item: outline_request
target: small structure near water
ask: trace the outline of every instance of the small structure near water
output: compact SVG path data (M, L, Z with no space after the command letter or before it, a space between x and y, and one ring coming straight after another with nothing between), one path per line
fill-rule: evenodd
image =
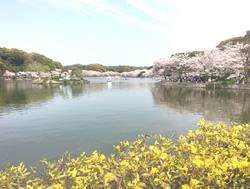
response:
M3 75L4 78L7 79L14 79L16 76L17 75L13 72L11 72L9 71L7 69Z

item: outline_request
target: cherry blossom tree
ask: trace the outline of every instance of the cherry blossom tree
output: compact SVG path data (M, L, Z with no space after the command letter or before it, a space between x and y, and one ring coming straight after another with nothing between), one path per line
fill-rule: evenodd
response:
M176 82L176 74L179 81L186 80L197 81L197 77L198 78L203 81L207 81L209 77L210 78L215 78L221 80L240 77L244 79L247 77L247 66L248 54L245 50L249 46L238 43L234 45L228 45L221 49L217 48L213 50L207 51L190 56L192 53L181 53L173 55L169 58L165 59L161 59L155 62L154 63L153 71L155 75L167 77L168 77Z

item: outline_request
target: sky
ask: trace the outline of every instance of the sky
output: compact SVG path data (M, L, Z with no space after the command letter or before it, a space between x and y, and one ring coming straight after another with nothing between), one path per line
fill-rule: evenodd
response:
M0 0L0 47L16 48L31 52L36 52L47 56L65 65L98 63L106 65L118 65L151 66L156 59L169 57L173 53L197 50L206 50L214 48L222 40L232 37L245 35L245 31L250 29L250 0Z

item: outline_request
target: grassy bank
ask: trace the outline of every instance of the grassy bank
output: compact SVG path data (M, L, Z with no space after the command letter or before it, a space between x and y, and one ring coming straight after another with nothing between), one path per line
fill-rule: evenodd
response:
M201 120L199 124L199 128L194 132L190 131L187 136L180 136L178 141L174 143L169 139L159 136L141 136L132 143L125 141L114 147L116 152L112 155L106 156L97 152L93 152L91 156L86 156L84 153L75 158L69 156L53 162L43 161L42 166L38 169L25 167L22 163L18 166L14 166L8 167L0 171L0 188L53 188L57 189L80 188L129 188L133 189L146 188L181 188L185 189L194 188L249 188L250 178L250 124L241 125L235 124L228 127L223 124L211 124Z

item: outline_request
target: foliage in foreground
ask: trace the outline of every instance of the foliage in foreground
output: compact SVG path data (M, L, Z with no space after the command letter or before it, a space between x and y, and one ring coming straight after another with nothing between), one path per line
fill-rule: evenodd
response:
M12 166L0 171L0 188L48 188L52 189L85 188L129 188L133 189L146 188L181 188L185 189L194 188L249 188L250 178L250 124L240 125L234 124L228 127L223 124L209 124L202 120L199 124L199 128L194 132L190 131L186 137L180 136L179 140L175 143L161 136L141 136L135 141L131 143L127 141L122 142L117 146L115 146L116 153L108 157L93 151L92 156L86 156L84 153L75 158L69 156L54 162L43 161L43 166L38 169L28 169L21 163L18 167Z

